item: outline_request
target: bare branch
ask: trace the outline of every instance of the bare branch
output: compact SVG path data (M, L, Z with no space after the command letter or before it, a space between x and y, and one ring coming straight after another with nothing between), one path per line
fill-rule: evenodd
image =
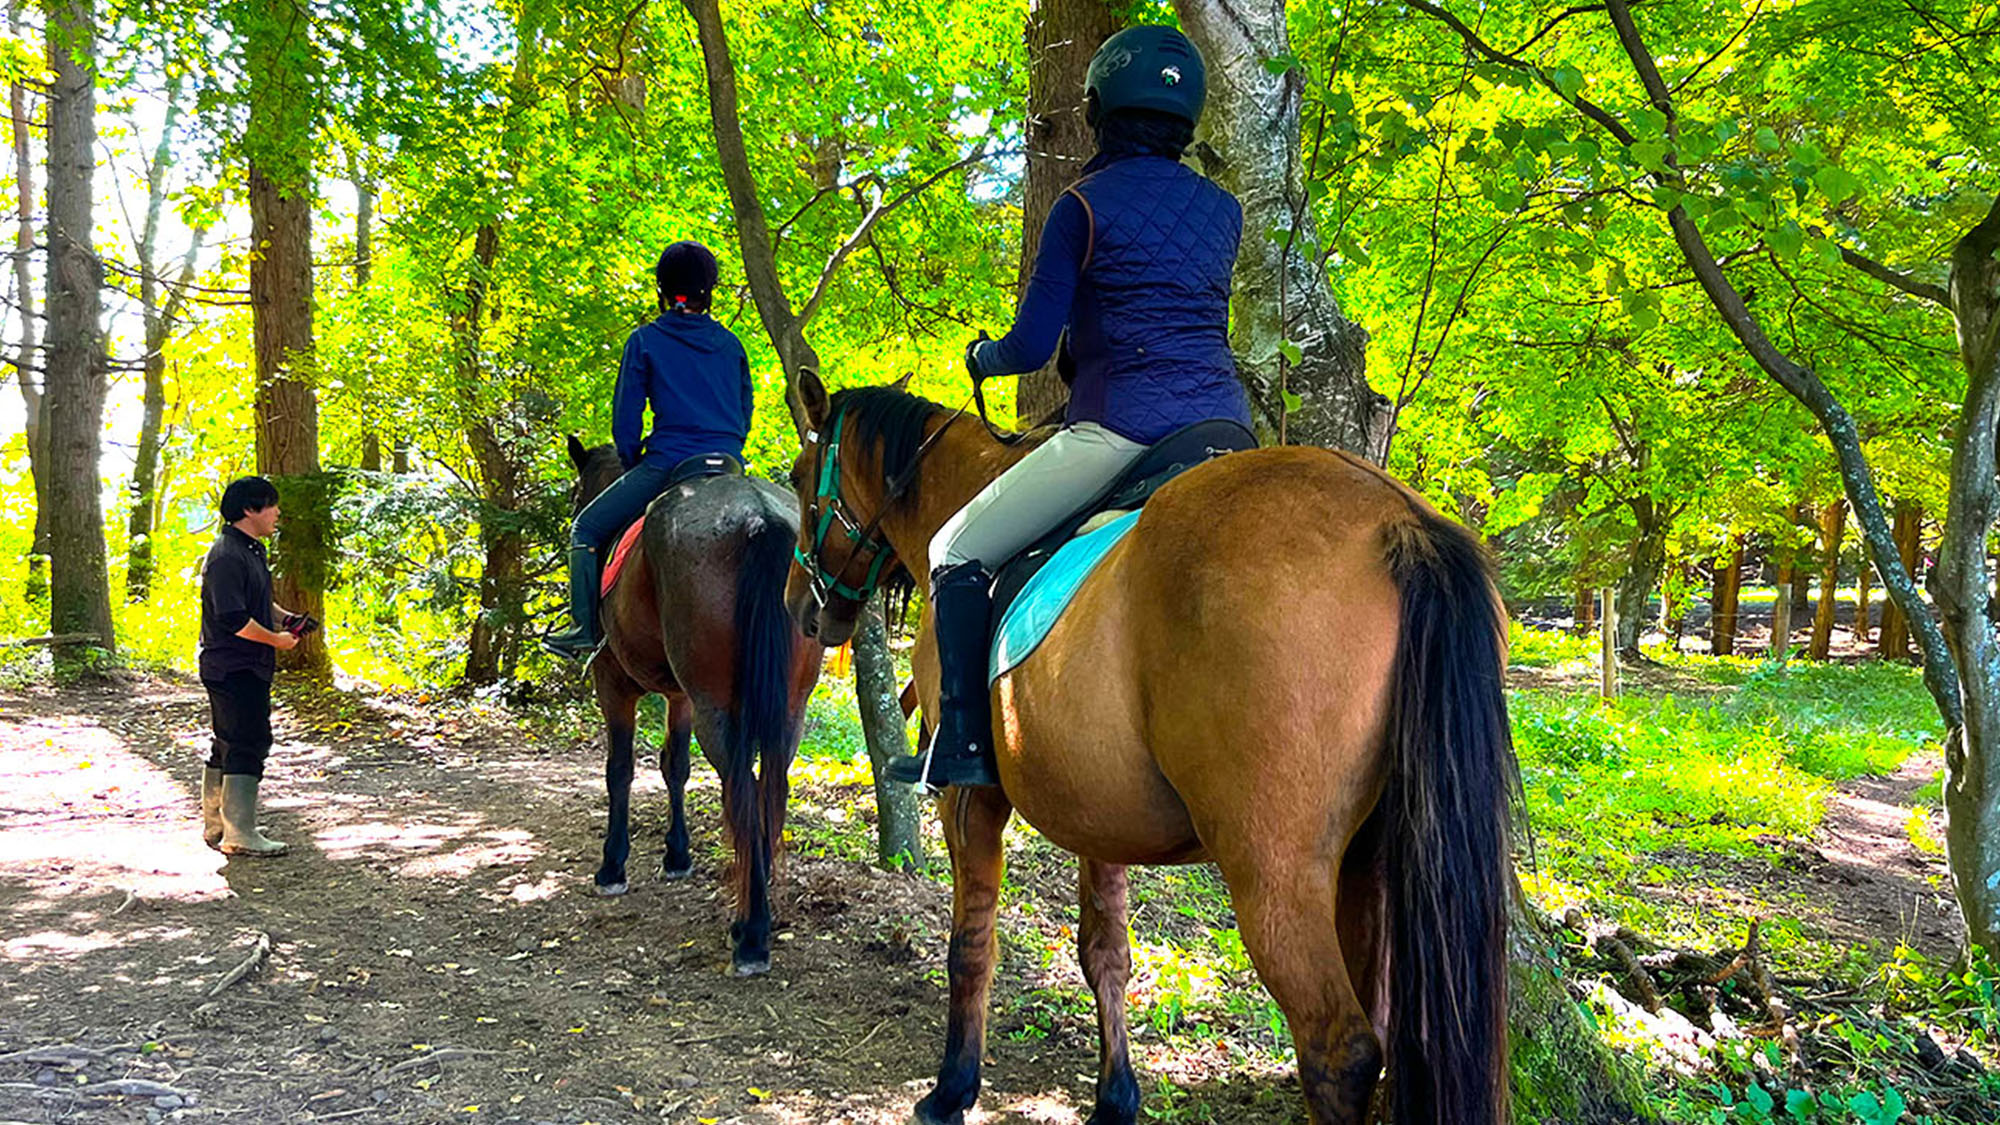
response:
M1840 247L1841 257L1846 264L1909 295L1950 308L1950 294L1944 286L1922 281L1911 274L1900 271L1845 247Z

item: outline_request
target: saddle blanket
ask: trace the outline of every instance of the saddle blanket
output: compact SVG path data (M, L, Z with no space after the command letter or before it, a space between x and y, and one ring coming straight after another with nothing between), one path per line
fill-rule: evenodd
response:
M1079 588L1109 552L1132 528L1142 512L1133 510L1109 522L1104 526L1067 541L1029 581L1005 612L991 647L989 684L1021 664L1038 647L1071 602Z
M644 526L645 520L643 515L638 519L633 521L620 536L609 560L603 569L600 587L600 597L608 596L618 581L628 557Z

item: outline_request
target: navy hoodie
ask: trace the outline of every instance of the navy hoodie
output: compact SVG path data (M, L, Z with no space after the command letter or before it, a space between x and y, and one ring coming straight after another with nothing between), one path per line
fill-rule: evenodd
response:
M689 457L721 452L740 459L752 423L753 389L745 353L737 336L705 314L668 312L633 332L627 341L614 394L612 436L621 463L628 469L640 463L670 467ZM653 429L641 440L644 410L651 408Z

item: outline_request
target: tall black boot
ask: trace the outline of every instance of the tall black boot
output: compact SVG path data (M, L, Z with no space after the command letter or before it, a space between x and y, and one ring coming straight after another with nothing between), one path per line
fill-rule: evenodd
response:
M992 786L1000 784L994 762L988 673L992 576L976 561L936 569L932 574L931 599L941 673L941 713L927 753L891 762L885 772L889 779L939 788L947 786Z
M543 646L557 656L577 660L588 660L601 644L597 618L600 571L597 550L572 546L569 565L571 629L546 636Z

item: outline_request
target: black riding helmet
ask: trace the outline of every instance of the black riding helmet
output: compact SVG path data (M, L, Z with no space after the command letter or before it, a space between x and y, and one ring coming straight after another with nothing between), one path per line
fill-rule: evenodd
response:
M655 274L659 303L662 310L675 309L702 312L709 308L712 292L719 280L719 268L714 254L699 242L679 241L668 246L661 254L656 265Z
M1205 64L1197 48L1179 31L1171 27L1147 25L1125 29L1108 38L1095 54L1087 70L1085 93L1086 121L1094 126L1104 115L1123 109L1144 109L1166 114L1196 124L1204 107L1206 91Z

